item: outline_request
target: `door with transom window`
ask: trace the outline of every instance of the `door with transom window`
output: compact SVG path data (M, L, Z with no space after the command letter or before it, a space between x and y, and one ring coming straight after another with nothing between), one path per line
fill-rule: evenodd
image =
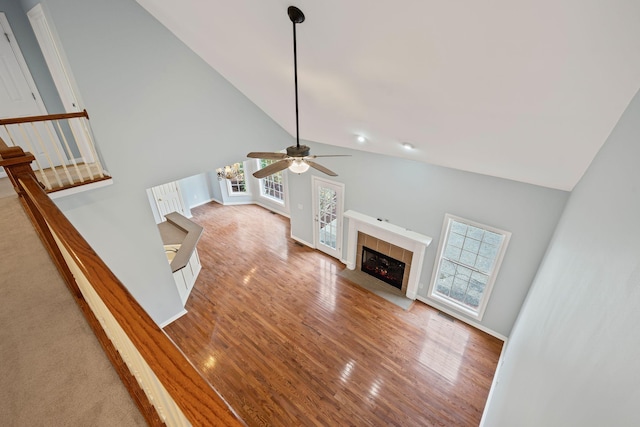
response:
M344 192L344 184L331 181L314 176L312 178L314 213L314 244L316 248L340 260L342 253L342 235Z

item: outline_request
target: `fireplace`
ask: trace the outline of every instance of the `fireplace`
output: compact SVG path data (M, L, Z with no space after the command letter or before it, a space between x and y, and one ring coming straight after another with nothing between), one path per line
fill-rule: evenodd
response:
M411 299L416 299L419 286L425 251L432 241L431 237L423 235L391 223L350 210L344 213L344 217L348 219L348 231L346 261L347 268L351 270L362 268L362 248L366 247L405 263L405 270L401 292Z
M383 281L401 290L403 287L403 280L405 267L405 263L395 259L390 256L383 254L365 246L362 248L362 255L361 270L366 273Z
M365 233L358 232L357 237L357 256L355 268L397 288L405 294L407 287L412 268L413 252L392 244L385 240L374 237Z

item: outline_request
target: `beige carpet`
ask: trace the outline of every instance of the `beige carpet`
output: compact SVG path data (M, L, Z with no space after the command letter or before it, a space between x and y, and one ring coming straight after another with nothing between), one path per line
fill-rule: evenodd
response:
M9 178L0 178L0 198L6 197L13 196L16 194L10 181ZM2 171L1 167L0 171Z
M0 426L142 426L146 424L75 303L28 220L16 196L0 198L0 340Z

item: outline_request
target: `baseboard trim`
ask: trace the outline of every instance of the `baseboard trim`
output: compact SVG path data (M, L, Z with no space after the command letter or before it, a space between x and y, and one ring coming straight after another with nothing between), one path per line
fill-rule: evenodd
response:
M311 248L311 249L315 249L315 247L313 244L306 241L291 234L290 236L293 240Z
M182 311L177 314L159 325L159 326L161 329L167 326L171 323L184 315L188 313L186 309L183 309Z
M289 218L291 218L290 217L289 213L276 209L273 206L267 205L257 201L253 201L254 204L259 206L272 212L274 212L284 217Z
M504 342L507 340L507 337L482 325L478 323L461 316L454 311L447 308L434 303L434 302L423 297L419 295L416 298L416 299L438 310L451 316L460 321L470 325L477 329L497 338Z
M192 209L209 203L213 201L220 203L216 200L212 198L211 199L205 200L201 202L197 202L199 203L193 205L188 208L191 209Z

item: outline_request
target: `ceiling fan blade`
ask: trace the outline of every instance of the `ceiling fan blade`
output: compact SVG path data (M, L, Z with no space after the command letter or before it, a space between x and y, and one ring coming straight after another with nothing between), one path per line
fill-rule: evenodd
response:
M265 159L269 159L278 160L283 159L287 157L287 154L283 153L271 152L251 152L247 154L247 157L252 158Z
M272 174L283 170L287 168L291 164L292 160L288 159L285 159L269 165L253 173L253 177L260 179Z
M305 159L312 159L324 157L343 157L352 156L350 155L344 154L342 155L313 155L305 156Z
M323 166L319 164L309 160L305 160L306 163L313 168L330 176L338 176L336 173Z

